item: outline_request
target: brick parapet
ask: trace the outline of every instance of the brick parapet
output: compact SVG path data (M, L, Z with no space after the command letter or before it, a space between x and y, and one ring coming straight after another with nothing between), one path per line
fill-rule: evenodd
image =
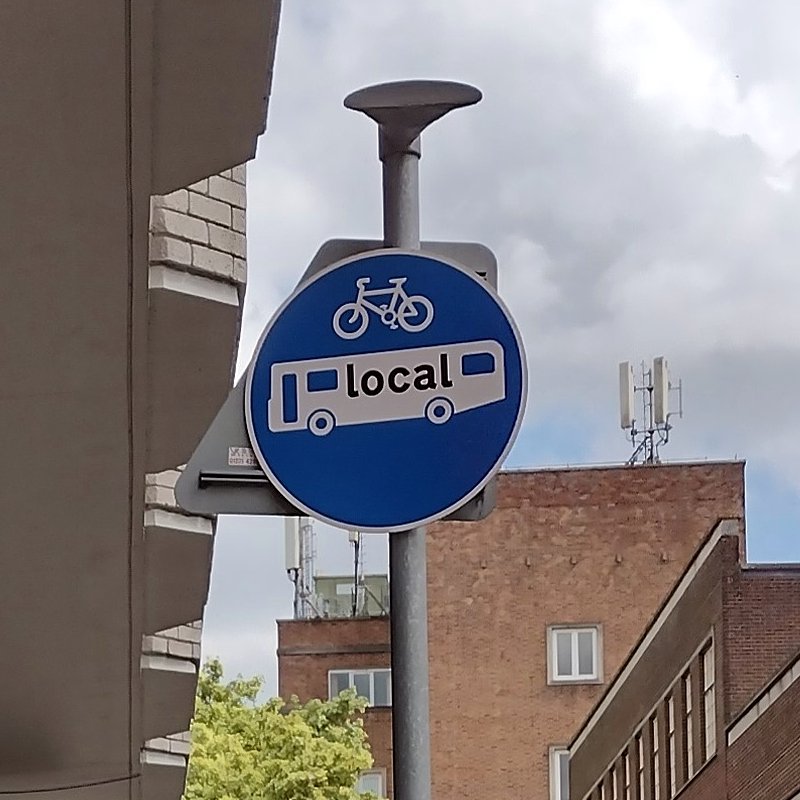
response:
M728 747L727 757L728 767L728 788L730 800L772 800L776 798L793 797L800 789L800 681L795 681L747 730Z
M726 690L726 725L735 718L797 651L800 646L800 565L796 568L774 568L774 567L743 568L730 578L725 587L725 628L726 650L725 674Z
M162 196L154 196L151 200L150 248L150 263L163 265L238 285L246 283L246 171L243 165Z
M196 621L159 632L153 635L144 636L142 650L143 654L167 655L179 658L192 660L199 665L201 653L202 621Z
M144 749L153 751L181 756L188 758L191 751L191 736L190 732L187 731L147 740L144 744Z

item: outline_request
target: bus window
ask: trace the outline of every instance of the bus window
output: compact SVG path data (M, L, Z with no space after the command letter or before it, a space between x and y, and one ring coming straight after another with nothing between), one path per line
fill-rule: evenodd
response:
M326 391L336 390L338 387L338 371L335 369L309 371L307 377L307 388L309 392Z
M297 375L293 373L287 373L282 376L282 415L284 423L293 423L298 421L297 382Z
M495 359L493 353L484 352L480 353L471 353L463 355L461 361L461 371L464 376L489 374L495 372Z

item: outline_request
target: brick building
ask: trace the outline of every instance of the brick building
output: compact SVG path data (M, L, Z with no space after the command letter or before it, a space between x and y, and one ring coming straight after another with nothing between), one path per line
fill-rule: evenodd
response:
M279 693L284 699L296 694L303 701L316 697L323 698L338 694L340 676L347 679L347 685L357 686L359 692L370 701L364 720L375 762L371 775L365 776L364 787L378 790L379 794L391 789L391 691L381 694L381 684L376 695L375 679L390 675L389 619L385 616L371 618L292 620L278 621Z
M684 800L790 800L800 792L800 565L746 565L742 556L741 521L725 520L716 525L579 731L570 748L571 800L667 800L678 795Z
M506 472L499 475L496 511L481 523L441 523L431 526L428 538L428 585L431 727L433 793L437 800L496 797L543 800L557 791L569 741L712 526L722 517L744 517L743 463L727 462L630 468L620 467ZM322 696L345 685L363 686L374 705L365 718L375 757L376 783L391 797L391 709L378 707L378 700L391 704L390 695L374 696L390 663L388 619L284 621L278 623L279 682L281 695Z

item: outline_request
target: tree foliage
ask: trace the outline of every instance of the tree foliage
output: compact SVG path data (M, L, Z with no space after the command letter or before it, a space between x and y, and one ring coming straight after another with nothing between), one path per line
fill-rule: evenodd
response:
M184 800L361 800L375 795L357 793L354 788L360 772L371 767L372 761L361 717L366 703L353 692L344 693L332 701L312 700L302 706L294 697L288 705L278 698L259 703L258 695L262 685L260 677L223 682L223 669L219 660L210 660L204 665L199 678L195 714L192 726L192 748Z

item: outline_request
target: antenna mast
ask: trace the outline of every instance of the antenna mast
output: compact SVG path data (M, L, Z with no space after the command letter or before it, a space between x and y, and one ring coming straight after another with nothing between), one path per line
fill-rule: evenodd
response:
M357 531L348 531L348 537L350 542L353 546L354 552L353 577L352 604L352 616L356 617L362 612L365 601L364 592L363 558L362 541L362 534Z
M619 366L620 390L620 422L623 430L627 430L633 447L633 452L627 462L628 465L645 464L656 464L661 462L659 448L669 442L669 436L672 429L671 418L676 414L681 419L683 415L682 392L682 379L674 385L670 382L667 360L662 356L654 358L651 369L642 361L640 378L638 386L630 362L622 362ZM669 412L669 392L677 393L678 412ZM637 425L636 402L636 393L640 394L641 422Z
M315 604L313 581L315 573L315 533L312 520L308 517L286 517L285 522L286 552L286 571L294 586L294 619L308 619L320 616Z

